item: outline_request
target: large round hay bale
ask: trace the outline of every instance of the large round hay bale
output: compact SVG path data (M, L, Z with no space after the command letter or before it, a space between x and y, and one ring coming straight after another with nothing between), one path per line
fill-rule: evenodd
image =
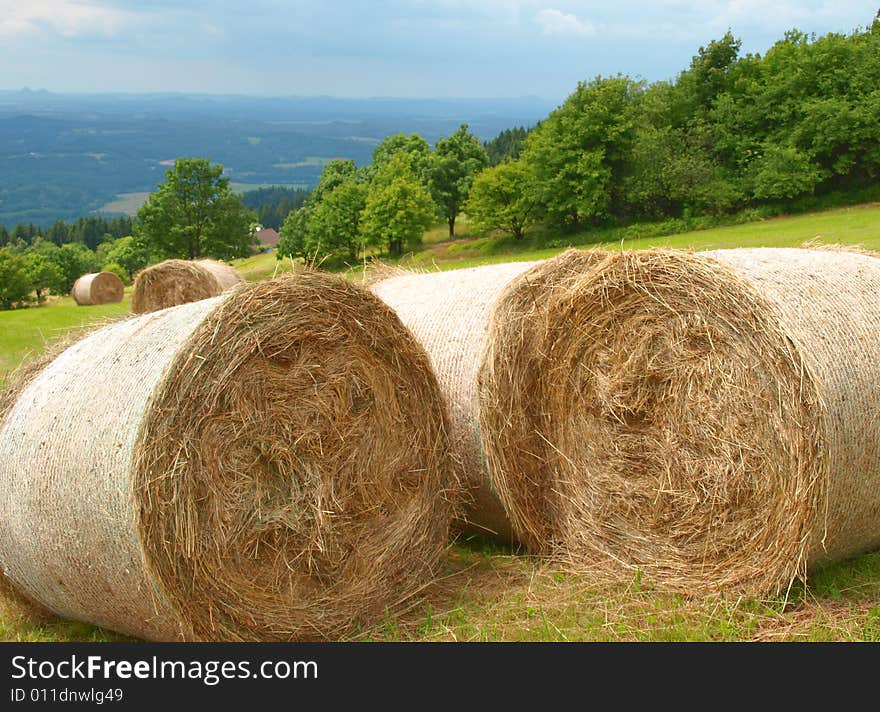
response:
M492 391L483 397L504 410L504 419L484 435L484 446L508 484L508 507L517 530L535 546L558 546L579 560L617 574L637 572L662 588L687 592L721 590L758 595L780 591L813 568L880 546L880 303L880 260L854 252L793 249L742 249L693 254L658 250L611 255L587 278L571 282L544 305L542 323L532 326L533 339L520 346L512 342L494 354ZM504 393L506 383L529 384L516 398ZM516 457L521 442L536 450L533 458Z
M77 305L96 305L121 302L124 295L124 285L119 276L111 272L88 273L78 278L72 287L72 295Z
M440 393L424 351L388 308L364 289L334 277L310 273L241 288L223 296L131 318L100 329L72 345L23 385L0 419L0 565L16 591L63 617L86 621L132 635L161 640L282 640L332 637L378 621L422 587L445 548L457 486Z
M199 260L193 261L170 259L149 267L139 272L135 279L132 290L132 312L137 313L145 313L216 296L242 281L234 267L212 260Z
M495 486L490 459L488 468L482 442L487 418L494 418L494 413L478 412L478 372L491 346L490 329L503 296L509 289L528 296L528 303L543 301L542 293L595 264L602 252L570 250L556 258L542 262L505 263L443 272L415 273L399 270L379 273L380 279L372 283L371 289L394 310L427 351L448 405L450 415L452 443L456 456L462 464L469 495L460 524L465 530L510 540L515 538L500 494Z

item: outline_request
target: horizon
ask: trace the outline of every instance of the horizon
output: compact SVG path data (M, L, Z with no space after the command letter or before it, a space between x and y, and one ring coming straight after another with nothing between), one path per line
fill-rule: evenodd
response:
M0 87L0 94L37 94L66 97L93 97L116 96L151 97L178 96L216 98L298 99L321 99L362 101L377 100L422 101L440 100L445 101L525 101L529 100L544 101L556 101L556 97L531 94L498 96L432 95L415 95L409 96L392 94L384 95L365 95L301 94L294 93L288 94L237 92L207 92L180 90L137 91L107 90L60 91L39 87L24 86L16 88L8 88Z

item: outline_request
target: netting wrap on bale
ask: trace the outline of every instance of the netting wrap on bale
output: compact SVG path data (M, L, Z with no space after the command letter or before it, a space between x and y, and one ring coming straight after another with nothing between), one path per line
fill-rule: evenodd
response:
M629 252L607 257L589 278L570 282L547 302L542 321L531 325L532 340L497 351L492 360L494 391L483 396L508 412L506 424L484 435L484 447L513 485L508 509L521 535L546 548L558 546L578 559L618 573L638 571L663 588L688 592L723 590L759 595L781 591L812 568L880 546L880 338L880 260L853 252L790 249L740 249L696 254L668 251ZM520 402L497 391L503 382L530 383ZM525 446L534 449L544 442L533 458L510 457Z
M0 421L0 562L9 581L19 593L65 618L83 620L132 635L161 640L282 640L332 637L374 622L424 585L445 546L457 486L438 387L425 354L395 316L371 294L342 280L311 273L246 287L231 294L125 320L100 329L70 347L24 385Z
M502 500L504 496L498 492L483 449L484 429L493 414L478 410L478 375L491 345L490 333L504 295L510 291L527 296L528 305L543 299L542 293L595 264L602 253L570 250L556 258L542 262L505 263L444 272L416 273L395 273L372 284L371 289L394 310L427 351L448 404L454 452L461 463L470 495L462 524L466 530L510 539L514 536Z
M77 304L83 306L96 305L120 302L124 295L124 286L119 276L111 272L102 272L83 275L77 279L72 288L72 296Z
M199 260L193 261L170 259L149 267L139 272L135 279L132 290L132 312L137 313L146 313L173 306L192 302L217 296L241 282L241 278L233 267L213 260Z

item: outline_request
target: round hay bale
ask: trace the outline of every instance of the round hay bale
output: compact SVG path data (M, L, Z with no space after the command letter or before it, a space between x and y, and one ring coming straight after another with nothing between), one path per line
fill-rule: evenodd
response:
M77 304L86 306L121 302L124 295L124 285L119 276L111 272L100 272L82 275L75 282L72 289L72 296Z
M170 259L149 267L139 272L135 279L132 290L132 311L137 314L150 312L169 307L192 302L217 296L242 281L235 268L210 259L193 261Z
M455 465L450 456L441 396L424 352L391 311L366 290L335 277L308 273L242 288L222 296L132 318L101 328L68 348L24 385L0 424L0 562L9 581L24 596L63 617L82 620L135 636L161 640L277 640L330 638L376 622L421 588L445 549L457 486Z
M484 434L484 447L506 477L513 500L506 504L519 531L545 550L557 546L580 561L618 575L636 572L665 589L692 593L723 590L753 595L778 593L813 568L880 546L880 440L878 356L880 261L857 252L793 249L739 249L695 254L657 250L610 255L588 278L573 281L546 304L543 323L533 327L533 340L496 350L492 364L494 391L484 397L508 410L509 429L501 423ZM541 440L544 444L534 458L508 457L508 453ZM520 400L499 393L505 382L528 385Z
M504 263L444 272L410 273L379 268L379 280L371 282L371 289L387 304L392 307L405 325L409 327L428 353L447 403L450 415L452 447L462 467L469 496L459 526L464 530L511 540L516 538L496 487L491 458L487 464L482 445L487 417L496 420L493 413L482 410L478 413L478 374L491 344L490 328L497 315L499 301L507 290L521 290L517 294L528 295L528 303L542 300L544 291L595 264L602 252L570 250L553 259L542 262Z

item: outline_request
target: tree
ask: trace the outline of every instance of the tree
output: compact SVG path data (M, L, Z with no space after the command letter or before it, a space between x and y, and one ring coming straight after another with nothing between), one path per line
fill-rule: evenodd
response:
M45 300L44 290L59 294L64 293L64 276L59 267L45 256L37 252L31 252L24 257L24 270L28 281L29 289L35 292L38 304L42 304Z
M493 139L484 143L483 145L487 153L490 166L495 166L507 161L518 159L521 153L525 139L528 133L527 129L522 126L504 130Z
M223 166L213 165L206 158L182 158L175 161L174 167L166 172L166 180L138 211L134 234L149 250L163 257L193 259L207 257L230 259L249 255L254 241L248 227L256 218L229 186L229 179L222 177Z
M469 217L476 227L481 230L503 229L511 232L517 240L522 239L526 228L533 219L536 203L533 193L533 178L526 164L521 161L514 161L500 164L486 169L475 177L465 208Z
M355 179L358 174L358 168L354 161L349 159L335 159L325 164L318 182L309 197L307 204L313 207L319 204L325 196L343 183Z
M371 188L367 197L361 220L362 231L365 241L370 244L388 247L389 254L397 256L402 255L404 244L412 250L420 244L423 233L432 223L435 207L430 195L425 190L416 176L404 167L386 182L384 174ZM392 169L402 167L393 161L390 165ZM383 173L389 172L387 168Z
M276 257L279 261L285 256L294 258L299 257L306 259L314 256L307 255L306 248L308 237L308 227L310 208L306 206L289 212L280 229L280 239L276 249Z
M135 273L149 264L150 258L149 252L145 245L131 235L115 240L107 253L107 262L119 265L128 274L128 282L132 281Z
M70 291L75 281L84 274L100 271L102 265L96 254L82 243L67 243L47 254L49 260L55 263L61 272L63 279L61 291L65 293Z
M634 138L642 85L627 77L619 76L610 78L599 77L588 83L580 83L576 91L537 128L529 133L522 158L535 173L539 201L544 214L559 225L577 225L586 221L598 222L622 212L623 198L622 182Z
M31 291L31 287L26 272L25 259L5 248L0 248L0 306L4 309L10 309L27 301Z
M431 171L430 186L431 193L442 215L447 221L450 240L454 239L455 221L465 202L475 176L488 165L488 157L485 150L476 137L468 131L468 124L462 124L454 134L437 142Z
M333 256L356 260L362 244L360 229L361 216L366 204L367 186L351 180L341 184L323 198L320 204L311 212L308 222L306 242L306 251L318 255L329 254Z
M400 133L385 138L373 151L371 169L373 175L381 171L394 158L401 155L406 159L407 166L419 179L426 189L430 189L430 178L432 166L432 149L426 140L416 133L408 135Z
M796 148L772 145L767 147L765 154L751 164L754 172L754 196L760 200L774 200L794 198L799 195L812 192L821 177L818 170L803 153Z

